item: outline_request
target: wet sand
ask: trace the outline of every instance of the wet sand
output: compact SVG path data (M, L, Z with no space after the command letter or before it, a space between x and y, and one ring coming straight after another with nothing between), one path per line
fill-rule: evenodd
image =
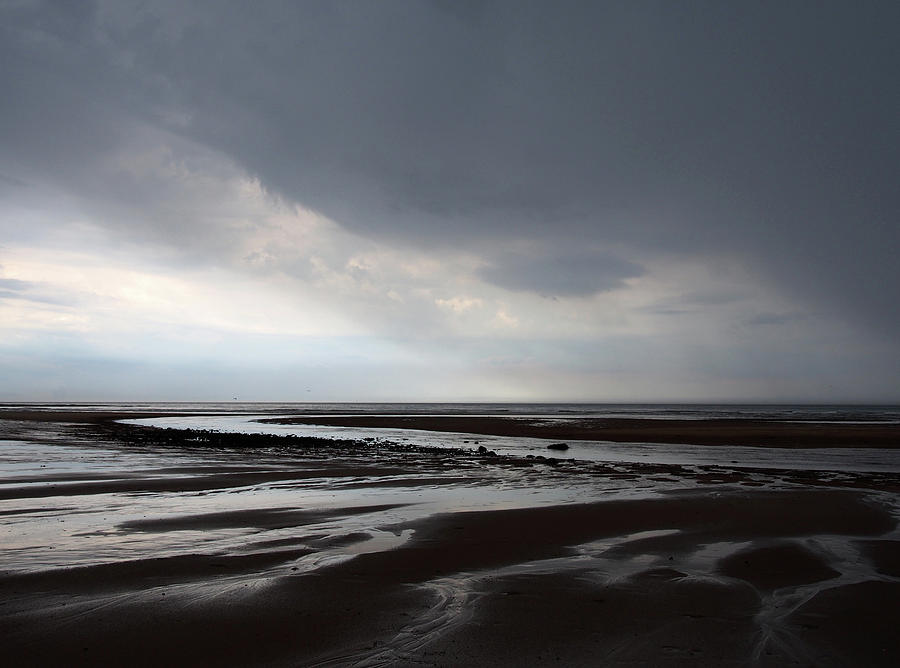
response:
M711 445L740 445L770 447L818 448L833 447L900 448L900 424L800 423L737 419L708 420L579 418L575 419L473 416L367 415L338 416L276 418L261 421L279 424L312 424L337 426L427 430L498 436L541 438L559 440L594 440L598 441Z
M43 448L47 465L3 473L0 518L8 536L0 569L0 632L9 665L592 665L757 665L894 666L900 658L897 510L897 475L850 475L835 481L774 471L714 471L642 465L592 466L412 449L344 448L242 449L157 446L143 433L129 443L121 431L75 425L48 424L9 448ZM49 459L69 442L73 452Z

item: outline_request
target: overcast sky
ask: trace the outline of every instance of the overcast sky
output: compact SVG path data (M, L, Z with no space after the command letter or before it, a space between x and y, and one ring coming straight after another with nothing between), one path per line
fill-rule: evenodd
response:
M482 2L475 0L316 2L0 1L0 400L202 400L789 401L900 402L900 2Z

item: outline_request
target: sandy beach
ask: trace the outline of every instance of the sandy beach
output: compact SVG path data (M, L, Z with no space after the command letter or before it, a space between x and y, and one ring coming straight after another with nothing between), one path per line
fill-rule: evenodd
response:
M899 476L895 474L820 475L810 472L541 461L368 442L323 444L313 440L205 439L204 434L108 426L111 416L26 414L1 414L4 470L0 488L0 514L4 536L0 628L9 665L424 665L893 666L900 656L895 630L900 622L900 539L897 532ZM519 420L466 419L467 430L524 429ZM890 445L884 425L867 441ZM834 439L850 439L849 431L837 429ZM548 436L551 425L529 428ZM459 417L442 423L460 427Z

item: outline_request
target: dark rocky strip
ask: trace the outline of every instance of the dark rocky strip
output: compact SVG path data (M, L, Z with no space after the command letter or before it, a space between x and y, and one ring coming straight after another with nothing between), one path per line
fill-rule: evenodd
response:
M162 447L193 448L264 449L318 452L351 453L356 454L385 452L427 454L438 454L448 456L461 455L483 457L497 457L496 453L483 448L477 451L462 449L451 449L404 443L375 438L353 439L336 439L306 436L271 434L251 434L224 432L202 429L182 429L149 427L112 422L84 427L94 439L99 436L106 440L128 445Z
M89 439L101 438L129 446L250 450L259 449L289 453L295 456L328 457L359 456L375 459L386 454L417 454L459 464L464 461L514 468L532 467L549 468L561 474L572 473L608 476L621 479L632 479L643 476L672 476L704 485L717 484L754 484L750 476L792 484L817 487L867 489L891 492L900 492L900 475L890 472L845 473L839 474L803 469L777 469L711 465L689 467L681 465L633 462L606 463L528 454L524 457L501 455L482 446L476 450L432 447L371 437L363 439L335 439L306 436L232 433L207 430L160 428L110 422L93 425L79 425Z

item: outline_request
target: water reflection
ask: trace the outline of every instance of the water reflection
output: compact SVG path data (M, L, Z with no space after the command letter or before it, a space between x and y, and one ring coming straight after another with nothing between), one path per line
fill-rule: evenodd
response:
M587 461L719 466L756 468L862 472L867 471L900 472L900 450L863 448L829 448L825 449L748 447L744 446L701 446L677 444L618 443L601 441L570 441L564 457ZM399 442L408 442L430 447L475 449L480 444L500 454L513 456L548 455L547 440L535 438L491 436L406 429L343 427L328 425L283 425L257 422L279 416L265 415L217 415L134 419L121 421L138 425L184 429L206 429L229 432L292 435L355 440L373 437Z

